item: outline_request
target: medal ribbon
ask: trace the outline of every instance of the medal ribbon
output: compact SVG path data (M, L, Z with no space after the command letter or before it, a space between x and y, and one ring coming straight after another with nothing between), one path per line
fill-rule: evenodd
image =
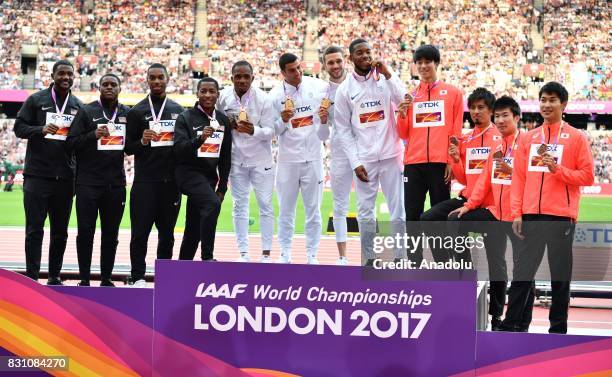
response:
M61 109L61 111L57 104L57 96L56 98L55 87L51 88L51 94L56 110L57 113L61 115L63 115L67 105L69 97L70 97L70 93L68 93Z
M151 98L149 94L148 99L151 113L153 118L154 124L158 124L161 120L164 109L166 104L167 98L167 96L165 97L159 112L156 116Z
M104 108L100 100L98 98L98 102L102 110L102 114L105 119L110 123L108 124L114 124L114 122L117 116L118 112L118 103L115 109L111 119L109 119L105 113Z

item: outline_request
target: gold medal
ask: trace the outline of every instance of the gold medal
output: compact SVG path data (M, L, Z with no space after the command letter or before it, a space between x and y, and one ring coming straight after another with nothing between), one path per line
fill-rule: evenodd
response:
M503 157L503 153L501 151L497 151L493 154L493 158L496 159L501 159Z
M542 156L543 155L547 152L547 146L546 144L542 144L538 147L537 151L538 155Z
M321 102L321 108L327 109L331 106L331 102L329 98L323 98L323 100Z
M285 103L285 110L294 110L295 107L294 102L291 98L287 97Z
M453 135L454 136L450 136L449 141L451 145L457 146L459 145L459 141L457 137Z
M241 109L238 116L238 121L242 122L246 122L248 121L248 117L247 113L245 109Z

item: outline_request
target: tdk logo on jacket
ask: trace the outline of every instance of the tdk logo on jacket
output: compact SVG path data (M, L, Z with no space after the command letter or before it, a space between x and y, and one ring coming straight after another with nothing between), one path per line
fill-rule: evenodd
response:
M441 103L438 101L432 101L430 102L425 102L417 103L417 108L421 109L424 108L439 108Z
M378 100L374 101L367 101L362 103L360 107L363 108L369 108L377 106L382 106L381 104L381 100Z
M310 111L312 110L311 105L307 105L309 106L298 107L295 109L296 113L298 113Z

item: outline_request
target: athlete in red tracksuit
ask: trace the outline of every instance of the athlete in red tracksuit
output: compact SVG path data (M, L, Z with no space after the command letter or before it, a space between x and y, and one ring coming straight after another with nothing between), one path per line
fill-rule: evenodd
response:
M568 100L567 90L560 83L550 82L541 88L539 95L540 111L545 123L521 137L516 153L511 191L511 214L514 219L513 230L520 237L524 237L526 244L525 252L520 253L515 273L517 288L511 291L508 313L521 312L529 290L530 285L541 262L546 247L548 251L548 260L551 274L552 302L549 314L550 326L549 333L566 333L570 293L570 283L572 271L572 245L580 198L580 186L588 186L594 182L594 164L588 141L583 133L562 120L562 114Z
M462 206L471 193L478 178L483 172L484 165L490 150L500 143L501 137L495 126L491 121L495 96L485 88L477 88L468 98L468 104L470 115L475 127L471 133L460 138L451 138L448 154L450 158L452 171L460 183L466 185L458 197L440 202L421 215L420 220L429 223L420 223L426 234L435 235L443 233L446 229L446 220L452 211ZM470 262L470 252L454 253L455 250L432 247L432 253L435 260L444 262L454 257L457 261L462 260ZM493 204L492 195L488 195L485 199L485 204Z
M501 318L505 304L506 290L508 277L505 256L508 235L511 241L515 265L520 249L525 244L512 231L512 218L510 208L510 190L512 178L512 167L517 144L522 134L517 128L521 113L518 103L510 97L504 96L496 100L494 107L494 119L496 126L502 137L502 142L492 149L488 157L483 173L479 177L471 193L464 204L449 215L449 219L460 219L463 225L465 221L478 222L470 224L470 229L486 234L484 238L489 272L490 286L489 313L492 317L491 326L493 330L500 330L502 326ZM531 310L534 299L534 289L532 289L525 310L513 324L522 331L527 331L531 320Z
M397 126L399 137L405 141L404 164L404 198L407 227L409 234L420 234L418 222L423 211L425 199L428 192L431 207L450 198L450 162L448 154L448 141L451 136L460 137L463 120L463 97L461 91L456 87L438 80L436 72L440 62L440 53L437 48L431 45L421 45L414 53L413 60L417 67L420 78L419 86L411 93L414 101L406 110L406 115L398 117ZM422 258L422 251L420 248L408 256L419 265Z

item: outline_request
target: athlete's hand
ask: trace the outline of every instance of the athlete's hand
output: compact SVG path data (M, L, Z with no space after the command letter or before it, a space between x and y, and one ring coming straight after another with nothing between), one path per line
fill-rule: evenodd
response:
M548 167L548 168L551 173L555 173L557 171L558 167L556 162L554 158L548 154L544 154L542 160L541 160L544 165Z
M387 65L381 60L377 59L373 59L371 66L376 69L377 69L378 73L383 74L388 81L391 77L391 73Z
M254 134L254 128L253 124L248 121L240 121L237 123L237 127L236 129L238 132L245 133L252 135Z
M200 137L202 141L205 141L208 137L212 136L214 132L214 128L210 126L206 126L203 130L203 131Z
M413 97L410 94L406 93L404 97L404 99L399 105L398 110L400 116L403 120L406 116L408 108L412 106L413 101Z
M519 239L523 240L524 238L522 231L522 217L519 217L515 218L512 225L512 229L514 233Z
M283 110L281 113L281 117L283 122L286 123L294 116L294 110Z
M225 194L224 193L220 191L216 191L216 193L221 203L223 202Z
M453 159L454 162L457 163L460 161L460 157L459 150L458 146L451 144L450 145L448 151L449 156Z
M511 175L513 170L511 166L504 161L504 160L500 158L495 158L497 159L493 159L497 162L496 166L495 173L502 173L507 175Z
M454 177L451 166L450 164L447 164L445 168L444 179L445 184L449 185Z
M328 120L329 113L327 108L321 107L320 106L318 113L318 115L321 121L321 124L327 124Z
M369 182L367 171L363 165L361 165L354 169L355 175L363 182Z
M143 132L143 137L142 135L141 143L144 145L149 145L150 141L154 141L157 140L157 136L158 137L156 132L150 129L145 129Z
M461 218L464 214L469 212L471 210L464 206L462 206L452 211L448 214L447 218L450 218L453 214L457 214L457 218Z
M107 126L104 126L97 128L95 132L96 139L99 139L103 137L109 137L110 135L110 133Z
M237 129L238 125L237 124L237 117L235 116L230 116L229 118L228 116L229 121L229 125L231 130L236 129Z
M49 125L44 126L42 130L43 135L51 134L54 135L59 129L60 128L56 125L52 124L47 124Z

